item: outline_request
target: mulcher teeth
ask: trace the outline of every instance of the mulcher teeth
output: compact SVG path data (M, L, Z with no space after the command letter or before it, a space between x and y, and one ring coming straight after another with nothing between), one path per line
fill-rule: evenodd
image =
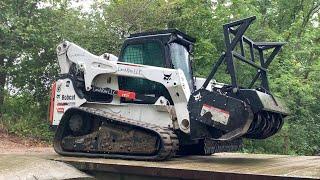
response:
M255 139L264 139L269 137L273 135L278 132L281 128L283 124L283 118L280 114L268 112L261 112L256 114L250 127L246 135L245 136L246 138Z
M242 146L242 139L237 139L230 141L222 141L212 140L206 139L204 142L204 150L205 154L211 154L221 152L227 152L240 150Z

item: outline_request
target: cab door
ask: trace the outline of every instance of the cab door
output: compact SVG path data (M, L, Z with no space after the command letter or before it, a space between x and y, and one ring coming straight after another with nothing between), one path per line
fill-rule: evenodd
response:
M165 48L161 41L153 40L145 40L143 41L136 41L127 43L123 49L119 60L123 62L159 67L166 67ZM144 79L129 77L119 77L119 88L123 90L132 91L141 94L157 97L163 96L167 98L167 99L171 99L169 94L166 88L162 84L152 81ZM152 104L155 102L145 102L122 99L122 102L130 102L148 104Z

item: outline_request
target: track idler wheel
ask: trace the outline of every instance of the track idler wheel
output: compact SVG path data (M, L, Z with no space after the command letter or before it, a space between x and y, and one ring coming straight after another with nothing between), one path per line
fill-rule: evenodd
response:
M91 125L89 117L85 115L77 114L73 114L70 118L69 122L68 123L70 129L73 135L83 135L89 133L90 129L91 129Z

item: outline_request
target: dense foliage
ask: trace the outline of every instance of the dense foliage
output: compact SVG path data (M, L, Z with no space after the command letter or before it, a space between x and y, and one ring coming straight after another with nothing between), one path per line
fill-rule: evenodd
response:
M96 54L107 52L117 54L126 35L133 32L170 28L177 28L197 38L194 59L194 65L197 76L206 76L224 48L222 25L233 20L255 15L257 20L246 34L254 40L267 41L283 41L288 42L270 67L270 80L272 92L277 96L282 97L290 109L292 114L287 119L282 131L272 138L261 141L247 141L244 151L249 152L277 153L286 154L317 154L320 150L320 86L320 26L320 1L316 0L245 0L223 0L219 1L199 0L130 0L96 1L88 9L74 8L74 1L2 0L0 4L0 106L1 118L0 123L6 126L11 132L26 136L38 137L49 140L52 134L48 132L47 109L50 84L57 74L58 70L55 52L55 46L64 39L74 42ZM228 80L222 71L216 78L220 80ZM246 74L248 70L239 73Z

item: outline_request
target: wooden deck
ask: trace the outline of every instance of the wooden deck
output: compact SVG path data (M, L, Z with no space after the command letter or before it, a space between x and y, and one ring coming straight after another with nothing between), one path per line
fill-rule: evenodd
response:
M108 177L111 179L320 179L320 156L294 156L272 155L253 154L233 153L221 153L211 156L194 156L175 158L169 161L157 162L152 162L125 160L113 159L86 158L70 157L55 156L50 159L63 162L70 164L80 170L87 172L92 175L99 178L108 179Z

